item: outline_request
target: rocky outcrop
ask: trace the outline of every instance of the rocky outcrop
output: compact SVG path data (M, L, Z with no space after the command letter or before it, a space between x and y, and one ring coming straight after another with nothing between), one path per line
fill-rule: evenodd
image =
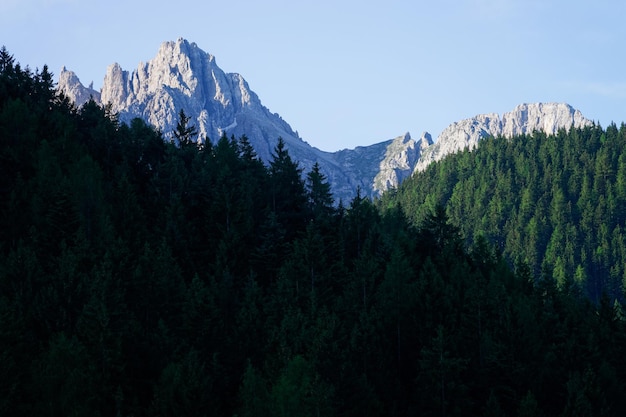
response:
M93 98L98 104L101 100L101 96L100 92L93 89L92 86L86 87L81 83L77 75L72 71L70 71L63 67L59 74L58 87L66 96L78 106L80 106Z
M424 132L422 136L417 142L412 139L408 132L404 135L396 138L387 145L384 158L380 163L378 168L378 172L374 178L374 193L381 194L388 189L395 188L406 178L412 174L415 165L420 158L423 151L433 144L431 136L428 132Z
M440 160L449 154L461 151L467 148L471 150L477 146L478 142L486 137L504 137L508 138L536 131L543 131L548 134L555 134L558 130L589 125L593 122L583 117L581 112L564 103L535 103L518 105L514 110L500 116L494 113L479 115L453 123L446 128L439 136L436 142L422 152L422 156L415 167L415 171L422 171L432 162Z
M592 122L584 117L581 112L564 103L536 103L534 104L524 104L518 105L513 111L503 114L501 121L502 127L500 135L509 138L519 135L533 132L534 131L542 131L549 135L555 134L562 128L568 129L572 127L582 127L586 125L590 125Z

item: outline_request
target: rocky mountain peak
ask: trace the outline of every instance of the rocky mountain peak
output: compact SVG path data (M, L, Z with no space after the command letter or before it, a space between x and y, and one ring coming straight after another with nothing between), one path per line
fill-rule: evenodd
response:
M540 103L528 104L524 103L517 106L513 111L506 113L502 116L502 128L501 135L505 137L511 137L522 134L531 133L536 130L545 132L547 134L556 134L559 129L574 126L578 127L583 126L590 122L580 112L568 104L564 103Z
M421 136L418 142L419 144L420 150L423 151L433 144L433 140L431 135L430 133L425 131Z
M93 98L96 102L100 102L100 92L93 89L92 84L88 87L85 87L80 81L77 75L73 71L67 70L64 66L59 73L58 82L58 89L61 91L75 103L81 105Z
M140 117L161 130L167 137L175 127L180 109L185 111L199 131L198 141L203 141L207 138L215 141L224 133L238 135L234 128L248 118L238 114L245 110L255 114L267 112L258 99L241 76L237 74L226 74L217 66L214 56L203 51L195 44L181 38L174 42L170 41L162 43L155 57L149 61L138 65L137 69L131 72L125 71L116 63L108 67L101 92L101 103L112 105L112 110L120 115L120 120L127 121L135 117ZM286 136L296 136L285 122L281 127ZM270 153L264 145L259 152L264 155ZM68 90L67 86L59 84L61 89ZM75 97L77 104L82 104L79 97Z
M110 65L107 69L103 85L107 87L102 89L101 96L101 101L106 104L110 103L116 110L124 107L129 96L129 91L131 87L129 83L129 73L123 70L118 63L115 63Z
M211 86L204 75L214 75L217 67L213 56L200 50L195 43L190 43L182 38L175 42L163 42L156 56L146 64L140 64L136 73L138 82L142 89L141 93L146 94L154 93L165 87L178 91L188 97L206 97L205 87ZM219 78L223 78L223 72L219 69L218 74ZM212 80L218 83L224 79L216 80ZM218 100L224 105L224 100Z
M500 136L508 138L536 131L543 131L547 134L554 134L561 129L568 129L572 127L582 127L593 123L584 117L580 111L565 103L537 103L529 104L525 103L517 106L513 111L505 113L501 116L495 113L482 114L453 123L446 128L439 136L435 144L422 151L422 156L415 167L415 171L422 171L432 162L440 160L449 154L466 149L474 149L483 138L492 136L496 137Z

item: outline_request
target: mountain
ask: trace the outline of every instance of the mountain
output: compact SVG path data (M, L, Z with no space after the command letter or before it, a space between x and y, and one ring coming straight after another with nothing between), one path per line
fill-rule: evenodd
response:
M422 171L431 163L442 159L447 155L457 152L466 148L474 149L480 140L490 136L511 138L515 136L539 130L549 134L555 134L560 128L582 127L593 123L584 117L581 112L564 103L536 103L518 105L513 111L506 113L501 116L495 113L483 114L457 122L451 124L440 134L436 143L422 151L420 159L415 166L415 171Z
M101 104L110 104L123 123L139 117L158 128L166 138L170 138L178 120L179 109L184 110L200 133L198 141L208 139L215 141L224 133L237 138L245 134L261 158L268 162L279 137L282 137L292 157L308 172L315 162L319 163L331 186L336 200L351 201L359 188L363 196L376 196L396 185L416 171L423 170L429 163L466 147L474 148L479 140L490 135L510 136L539 128L549 132L590 122L568 104L524 104L501 117L496 114L480 115L452 124L433 142L431 135L426 132L418 140L414 140L409 133L372 145L332 152L322 151L305 142L280 115L266 108L242 76L236 73L226 73L218 67L214 56L203 51L195 44L179 38L176 42L163 42L154 58L129 73L116 63L108 66L101 91L82 85L77 75L63 67L59 76L58 88L79 106L92 98Z
M225 416L378 415L446 414L513 416L626 415L625 311L626 237L626 125L563 130L552 136L537 132L511 140L487 139L472 152L456 152L429 169L404 180L395 193L384 193L381 205L359 200L340 211L330 210L325 187L318 187L317 198L306 205L301 186L288 193L274 185L294 182L288 160L280 182L227 145L210 152L163 143L163 138L140 123L118 129L102 108L73 112L67 100L57 100L47 73L37 74L18 64L0 47L0 393L0 416L60 415L200 415L203 409ZM431 141L425 135L419 147L406 135L389 143L338 154L346 164L387 152L391 154L385 172L395 175Z
M92 98L96 101L105 104L110 103L114 112L118 113L121 121L128 122L136 117L142 118L162 131L167 139L177 124L179 110L183 109L198 129L200 142L208 138L214 142L224 133L238 137L244 134L248 137L261 159L268 161L279 137L283 138L291 155L307 171L318 161L329 181L336 199L351 200L359 187L364 195L372 196L383 189L374 189L375 176L380 184L395 184L412 172L413 163L417 158L415 143L408 134L371 146L331 153L322 151L308 144L276 113L272 113L266 108L241 75L234 73L225 73L217 65L214 56L203 51L194 43L181 39L174 42L166 42L162 44L156 56L147 63L140 63L137 69L131 72L125 71L116 63L109 66L100 92L83 86L74 73L63 68L59 77L58 88L79 106ZM405 147L407 160L400 161L395 153L388 161L389 148Z
M88 87L83 86L78 77L73 71L70 71L63 67L60 73L58 83L59 89L75 103L79 106L93 98L96 102L101 102L101 93L93 88L92 85Z

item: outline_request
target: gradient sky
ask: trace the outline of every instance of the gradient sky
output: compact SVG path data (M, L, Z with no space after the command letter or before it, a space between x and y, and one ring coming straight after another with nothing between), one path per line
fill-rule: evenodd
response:
M417 139L426 130L435 138L449 123L481 113L506 112L523 102L567 102L603 126L626 121L626 2L619 0L435 0L429 1L255 0L189 1L79 0L0 0L0 41L21 65L36 69L46 64L56 76L63 65L77 73L83 84L100 88L108 65L117 62L128 72L155 56L161 42L184 37L215 57L223 71L241 73L266 107L279 114L310 144L326 151L372 144L409 132Z

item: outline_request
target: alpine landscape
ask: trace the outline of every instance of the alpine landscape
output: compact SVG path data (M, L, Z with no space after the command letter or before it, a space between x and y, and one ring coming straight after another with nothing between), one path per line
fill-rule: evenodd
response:
M155 56L130 71L113 62L105 71L101 89L83 85L78 74L63 66L56 79L46 65L34 72L2 47L0 60L0 416L102 416L621 416L626 415L626 319L623 307L626 285L626 124L602 126L563 102L521 103L507 113L484 113L449 124L434 140L430 133L392 132L378 143L330 152L313 147L280 115L265 107L241 74L222 72L213 56L186 39L162 42Z
M107 69L101 92L82 85L77 75L65 69L60 72L58 88L79 107L91 98L99 104L111 106L111 111L119 115L120 121L129 123L135 116L156 127L169 139L178 121L178 114L181 109L190 117L190 123L197 127L198 135L193 139L202 142L208 140L217 141L222 135L239 137L245 134L260 158L265 161L269 160L279 137L283 138L292 157L308 172L317 161L328 179L335 197L347 203L355 196L359 187L364 195L373 197L397 185L416 170L422 170L432 161L467 147L474 148L479 140L488 136L503 136L510 137L539 130L554 134L561 128L581 127L592 123L567 104L524 104L501 117L496 114L481 115L453 124L443 132L434 145L430 133L424 132L417 141L408 133L376 144L330 153L314 148L303 141L287 122L264 106L240 74L225 74L217 65L215 57L203 51L195 44L181 38L175 42L166 42L162 44L155 58L147 63L142 63L131 74L114 63Z

